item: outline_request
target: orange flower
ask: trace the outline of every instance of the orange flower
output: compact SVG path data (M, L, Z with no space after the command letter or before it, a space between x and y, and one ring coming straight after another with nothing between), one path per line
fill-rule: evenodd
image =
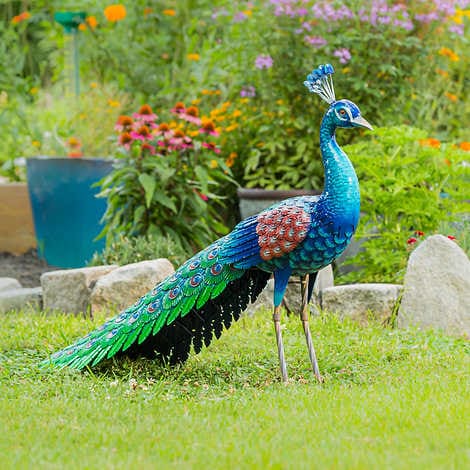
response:
M185 112L186 112L186 114L191 116L198 117L199 115L199 111L197 107L195 106L191 106L187 108Z
M89 28L94 29L97 25L98 24L97 20L95 16L89 16L86 19L86 23L91 27Z
M162 132L166 132L170 130L170 128L167 123L161 123L160 125L159 123L158 130Z
M449 92L446 92L445 95L449 100L453 102L457 102L458 100L458 99L457 95L453 94Z
M423 139L419 140L419 144L424 147L440 148L440 144L441 144L439 140L434 138L426 138L428 139Z
M18 15L13 17L11 21L12 21L13 24L17 24L30 18L31 16L31 14L29 12L25 11Z
M79 158L83 156L83 153L79 150L75 151L72 151L68 153L68 157L73 158Z
M118 118L117 123L119 126L126 127L130 127L133 123L134 122L132 118L130 116L124 115L120 115Z
M176 15L176 11L173 9L166 9L162 11L163 14L167 16L174 16Z
M175 129L173 135L175 136L173 137L179 138L183 138L185 136L184 132L180 129Z
M192 61L196 61L200 60L200 55L196 53L189 53L191 54L187 54L187 59Z
M439 68L437 68L436 70L436 74L437 73L445 78L447 78L449 75L450 74L446 71Z
M127 132L125 132L121 134L119 138L119 142L121 145L130 144L133 140L132 136Z
M470 142L468 142L464 141L459 144L459 148L465 151L470 151Z
M150 7L145 7L143 12L144 16L146 16L150 15L153 11L154 10Z
M122 20L126 17L127 12L125 6L121 4L113 4L115 5L110 5L104 9L104 14L107 20L111 22L116 22Z
M225 162L226 164L229 168L233 166L235 162L236 156L237 158L237 153L233 152L231 152L228 158L227 158Z
M459 61L459 56L454 52L450 49L446 47L442 47L438 52L440 55L448 57L451 61Z

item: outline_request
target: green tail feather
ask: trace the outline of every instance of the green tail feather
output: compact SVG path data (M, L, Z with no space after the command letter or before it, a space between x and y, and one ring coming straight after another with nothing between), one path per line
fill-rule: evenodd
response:
M125 310L70 346L52 355L50 359L42 363L61 367L68 366L77 369L82 369L88 365L95 365L105 358L110 358L120 352L126 350L136 343L141 344L151 335L156 335L164 327L173 323L176 319L184 317L196 304L196 309L203 307L209 299L213 299L222 293L229 283L240 278L246 270L235 269L229 265L222 265L219 260L219 251L224 238L216 242L189 260L172 275L167 278L140 299L132 306Z

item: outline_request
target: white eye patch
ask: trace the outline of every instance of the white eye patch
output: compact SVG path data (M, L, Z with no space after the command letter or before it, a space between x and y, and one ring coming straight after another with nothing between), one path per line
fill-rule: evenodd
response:
M339 113L335 108L335 113L338 118L339 119L345 121L349 120L350 121L353 119L350 110L347 108L340 108L345 110L347 114L347 116L345 115L340 115Z

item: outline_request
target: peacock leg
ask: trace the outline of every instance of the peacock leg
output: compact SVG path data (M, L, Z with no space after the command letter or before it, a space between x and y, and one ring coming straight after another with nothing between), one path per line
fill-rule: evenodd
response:
M278 351L280 366L281 373L283 382L287 382L288 379L286 362L285 360L283 343L281 329L280 320L280 316L281 306L275 306L274 308L273 319L275 327L276 336Z
M320 373L317 360L316 355L311 336L309 325L309 310L308 306L309 302L309 275L301 276L301 293L302 297L301 318L302 323L306 339L309 355L310 361L312 365L312 369L314 374L316 378L319 382L323 382L323 379Z
M280 321L280 315L282 302L291 272L290 266L285 268L274 272L274 308L273 319L275 328L278 351L282 381L286 383L288 379L287 368L284 353Z

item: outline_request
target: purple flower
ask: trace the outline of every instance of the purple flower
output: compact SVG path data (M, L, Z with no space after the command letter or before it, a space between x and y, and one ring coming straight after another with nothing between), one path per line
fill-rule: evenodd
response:
M318 36L305 36L304 39L307 43L317 48L320 48L326 45L327 44L327 40L322 37Z
M335 50L333 54L334 56L339 58L339 62L342 64L345 64L349 62L351 58L351 54L349 50L345 48L341 48L336 50Z
M260 55L256 58L255 62L255 66L260 69L262 69L267 68L265 69L271 68L273 64L273 60L271 56L269 55Z
M449 27L448 29L449 31L461 36L464 34L464 25L462 24L454 24L450 26Z
M254 87L252 86L244 86L240 92L240 96L243 97L251 98L256 96L256 91Z

